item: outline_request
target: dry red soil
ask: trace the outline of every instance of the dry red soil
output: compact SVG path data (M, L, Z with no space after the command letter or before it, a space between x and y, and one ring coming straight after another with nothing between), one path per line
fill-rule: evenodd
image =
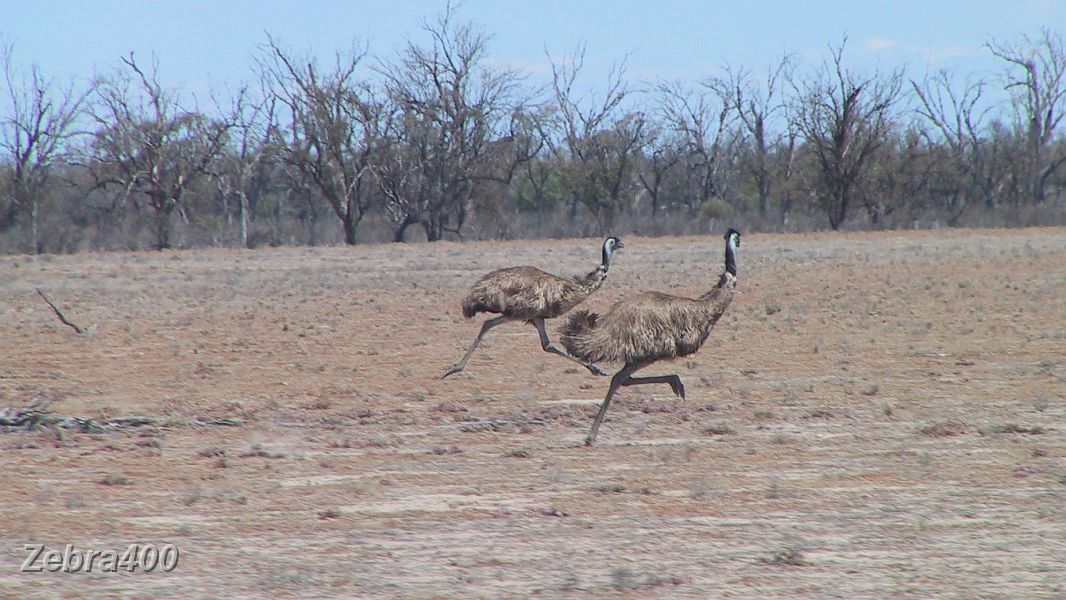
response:
M193 251L0 258L0 410L43 402L56 414L98 419L143 414L158 424L104 433L80 433L48 426L0 433L0 598L221 598L724 597L747 598L1066 598L1066 229L745 236L739 253L740 281L736 298L699 354L645 369L644 374L678 372L688 388L687 402L673 397L666 385L622 389L592 449L581 444L608 381L541 349L532 326L511 323L493 330L462 374L439 380L481 327L459 316L458 302L467 286L488 269L528 263L561 274L587 272L598 263L600 240ZM603 288L583 306L600 310L627 294L647 288L694 296L714 284L722 268L722 239L716 236L655 239L628 237ZM121 551L134 542L176 545L181 559L172 573L19 573L27 544ZM79 335L59 322L34 290L39 287L91 334ZM232 419L235 425L203 425L208 419Z

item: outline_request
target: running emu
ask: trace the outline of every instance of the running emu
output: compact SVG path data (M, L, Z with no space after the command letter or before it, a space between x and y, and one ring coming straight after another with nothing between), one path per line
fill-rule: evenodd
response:
M545 330L544 320L562 315L584 300L601 286L606 277L615 251L625 247L618 237L609 237L603 243L601 264L587 275L563 278L529 266L503 268L486 274L475 283L461 304L464 317L470 318L479 312L498 313L502 316L488 319L462 359L447 369L442 379L462 370L485 334L495 326L511 321L527 321L537 328L543 350L562 356L583 365L594 374L604 375L608 374L597 366L569 354L550 341Z
M737 275L735 255L740 243L740 233L731 228L726 234L725 270L715 287L697 299L674 296L652 291L644 292L617 302L603 316L583 310L575 311L561 330L563 344L571 354L588 361L617 361L626 363L612 378L605 399L599 408L585 444L594 444L598 430L614 394L620 386L668 383L675 395L685 399L684 385L676 374L644 377L633 377L634 372L660 360L685 356L696 352L706 340L711 330L733 299Z

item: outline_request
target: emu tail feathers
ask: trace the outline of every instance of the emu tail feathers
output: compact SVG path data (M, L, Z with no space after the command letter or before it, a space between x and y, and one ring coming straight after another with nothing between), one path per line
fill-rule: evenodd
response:
M599 315L584 309L580 309L571 312L565 324L559 329L562 343L569 353L581 357L589 352L588 337L596 327Z
M598 318L597 314L585 309L579 309L571 312L567 321L560 329L560 333L565 337L578 336L583 335L595 327Z

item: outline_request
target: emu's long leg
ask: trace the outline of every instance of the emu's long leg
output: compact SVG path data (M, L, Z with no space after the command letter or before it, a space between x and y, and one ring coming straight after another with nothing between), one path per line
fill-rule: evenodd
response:
M640 385L646 384L665 383L670 385L673 392L683 400L685 399L685 389L679 377L675 374L669 375L652 376L640 377L632 376L620 384L623 386Z
M441 378L443 379L464 369L466 364L470 357L481 341L483 336L491 329L496 326L512 320L509 316L500 316L486 320L477 336L462 359L447 369Z
M570 360L578 363L585 367L592 373L597 375L606 376L608 373L598 366L592 363L583 360L570 354L550 341L546 332L544 318L535 318L532 321L538 331L543 350L562 356Z
M598 429L608 409L612 397L620 386L625 385L625 382L630 379L631 374L638 369L641 365L633 363L628 363L612 377L608 391L604 401L600 406L585 442L589 446L594 445Z

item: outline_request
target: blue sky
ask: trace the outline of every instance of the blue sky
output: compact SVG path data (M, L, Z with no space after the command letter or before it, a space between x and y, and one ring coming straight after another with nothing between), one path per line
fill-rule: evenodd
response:
M548 65L544 49L559 57L587 43L585 76L592 87L605 80L611 64L628 55L628 74L632 80L698 79L715 73L724 62L761 72L786 52L796 53L801 64L812 65L821 60L829 44L838 44L845 33L849 36L848 64L864 69L909 65L911 75L920 75L928 65L968 72L989 71L997 65L980 46L992 37L1011 40L1024 32L1036 36L1042 26L1066 34L1066 0L967 1L899 0L892 2L834 2L829 0L780 2L616 0L612 2L467 0L456 9L460 19L476 22L492 35L490 56L541 77ZM444 1L363 0L346 2L199 1L37 0L7 3L0 12L0 32L5 42L14 45L17 64L38 63L46 75L62 79L87 77L116 68L119 57L133 51L140 57L158 56L162 82L196 93L251 78L253 54L268 32L292 49L313 51L326 56L350 46L353 39L367 40L373 53L388 58L409 38L420 39L419 22L440 13Z

